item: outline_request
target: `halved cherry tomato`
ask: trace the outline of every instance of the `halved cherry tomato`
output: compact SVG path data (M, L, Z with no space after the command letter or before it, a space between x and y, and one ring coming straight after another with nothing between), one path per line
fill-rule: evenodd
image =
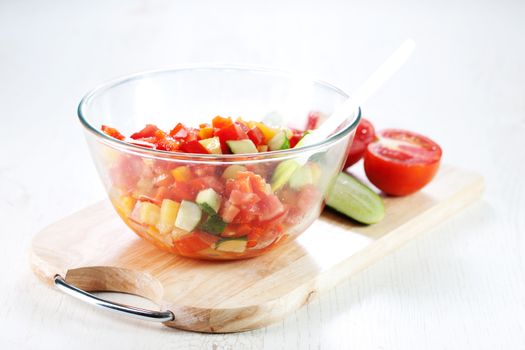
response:
M419 190L431 181L438 169L442 153L440 146L429 138L413 132L395 129L382 130L378 135L378 140L368 145L365 153L364 162L365 171L368 178L374 185L387 194L398 196L410 194Z
M362 118L358 126L352 143L350 149L347 159L345 163L344 168L346 168L354 164L360 160L363 156L365 152L367 145L375 139L375 130L371 122L366 119Z

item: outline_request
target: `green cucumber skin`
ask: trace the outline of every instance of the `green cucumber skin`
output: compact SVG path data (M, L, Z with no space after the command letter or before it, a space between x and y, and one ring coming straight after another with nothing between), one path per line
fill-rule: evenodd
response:
M353 177L343 172L338 175L330 193L326 201L327 206L363 224L373 224L379 222L384 218L385 212L383 201L376 193Z

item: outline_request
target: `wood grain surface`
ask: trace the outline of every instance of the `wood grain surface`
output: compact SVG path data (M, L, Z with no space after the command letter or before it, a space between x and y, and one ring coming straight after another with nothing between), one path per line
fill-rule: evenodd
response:
M147 0L109 1L24 0L0 2L0 251L0 349L102 349L311 350L388 349L464 350L525 349L525 342L525 124L525 40L525 2L520 0L362 1L203 0L197 1ZM80 97L99 83L128 73L199 62L254 64L304 72L351 92L408 36L418 43L413 57L362 109L378 130L395 126L428 135L443 147L444 161L482 174L487 184L483 199L352 277L316 297L281 321L253 331L228 334L207 334L181 331L138 320L128 320L87 306L43 283L33 272L26 256L34 235L45 227L106 197L96 172L75 113ZM105 298L153 309L156 305L146 299L119 293L102 293Z
M31 259L34 270L46 281L51 281L56 273L64 276L69 283L88 291L115 291L140 295L154 301L162 310L171 310L175 315L175 321L165 322L167 326L203 332L235 332L259 328L283 319L287 314L308 303L312 295L327 290L390 252L417 235L441 223L481 196L483 185L482 176L449 166L444 166L431 184L422 191L411 196L385 199L386 219L375 225L361 226L328 210L296 240L260 257L247 260L226 262L213 262L185 259L160 251L148 243L135 237L105 202L94 205L53 224L35 236L31 248Z

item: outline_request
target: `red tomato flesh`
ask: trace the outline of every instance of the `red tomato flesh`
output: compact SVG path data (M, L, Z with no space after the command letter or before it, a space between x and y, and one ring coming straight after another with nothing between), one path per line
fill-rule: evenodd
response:
M367 145L372 142L375 138L375 130L371 122L366 119L362 118L358 126L348 154L347 159L345 163L344 168L346 168L354 164L360 160L363 156L365 152Z
M364 158L364 166L367 177L374 185L387 194L395 196L402 196L416 192L432 180L439 167L442 151L439 145L425 136L409 131L394 129L389 129L379 132L377 140L367 146Z

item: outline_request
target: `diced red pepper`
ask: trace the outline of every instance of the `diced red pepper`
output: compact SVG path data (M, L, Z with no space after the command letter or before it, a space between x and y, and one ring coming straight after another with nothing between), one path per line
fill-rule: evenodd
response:
M189 153L202 154L209 154L208 150L197 140L194 140L189 142L182 144L181 149L185 152Z
M147 124L145 128L144 128L140 131L129 136L133 139L139 139L153 137L155 136L155 133L158 129L159 131L158 127L152 124Z
M290 147L291 148L295 147L304 134L302 131L294 129L292 129L292 137L289 139Z
M180 123L179 123L170 131L169 135L174 138L179 139L185 139L188 135L188 131L184 125Z
M105 126L107 125L102 125L101 129L107 135L119 140L123 140L126 138L116 129L111 127Z
M221 144L221 148L223 153L230 153L229 148L226 143L226 141L231 140L235 140L248 139L248 137L239 125L234 123L215 132L215 136L219 137Z

